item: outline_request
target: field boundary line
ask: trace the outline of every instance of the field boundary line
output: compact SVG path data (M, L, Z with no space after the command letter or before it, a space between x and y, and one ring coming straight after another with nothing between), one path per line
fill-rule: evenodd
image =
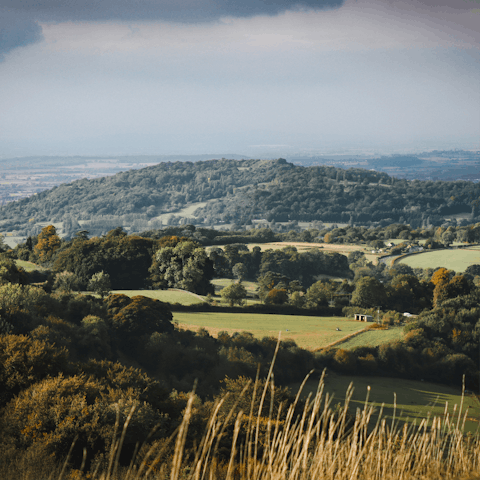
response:
M354 332L343 337L323 347L313 350L314 352L321 351L321 350L333 347L345 342L359 335L368 331L369 331L369 327L366 327L356 332Z

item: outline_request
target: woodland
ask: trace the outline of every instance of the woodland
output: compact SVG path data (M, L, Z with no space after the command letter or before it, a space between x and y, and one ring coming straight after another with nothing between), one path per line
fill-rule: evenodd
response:
M414 228L441 226L446 218L459 215L469 219L466 224L476 222L478 215L477 205L480 192L478 184L465 181L446 182L397 179L382 172L357 168L343 169L330 166L296 166L284 160L231 160L223 159L197 162L167 162L141 169L122 172L112 176L89 180L85 179L62 185L20 201L8 203L0 209L0 225L3 231L16 231L26 235L39 234L41 222L63 222L68 236L83 228L96 232L100 226L111 229L124 224L134 225L142 220L146 225L160 215L172 213L171 222L181 222L181 217L175 218L175 213L187 206L201 203L188 222L200 225L217 225L223 223L249 226L256 219L264 219L271 223L307 221L347 223L352 225L385 226L394 223L406 223Z

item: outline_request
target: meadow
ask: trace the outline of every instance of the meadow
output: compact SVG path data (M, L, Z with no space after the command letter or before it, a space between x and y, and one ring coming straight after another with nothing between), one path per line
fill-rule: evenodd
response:
M394 418L401 422L414 423L418 424L424 419L436 417L444 417L446 412L451 415L458 412L462 400L462 393L460 388L455 388L440 384L395 378L383 377L357 376L342 375L329 372L325 380L325 392L334 396L332 403L345 403L348 388L351 382L354 388L349 405L350 409L354 414L357 408L362 408L368 394L370 403L376 410L377 417L383 405L383 417L390 421ZM463 412L468 408L465 424L465 432L477 433L480 425L480 401L473 395L465 395L463 399ZM304 397L310 393L315 394L319 381L308 380L303 391ZM290 385L291 391L297 391L300 383Z
M422 253L404 257L396 261L395 263L402 263L408 265L413 268L430 268L443 267L458 273L464 272L468 266L475 264L480 264L480 247L471 247L470 248L454 249L445 249Z
M15 259L15 264L19 267L23 268L27 272L35 270L43 270L43 267L40 266L31 262L17 259Z
M284 315L272 315L241 313L243 314L216 312L173 312L174 320L181 328L193 330L204 328L216 337L220 331L226 331L230 334L246 331L252 333L254 337L260 339L266 336L278 337L280 331L282 340L291 339L295 341L297 345L303 348L312 350L326 346L350 334L361 330L366 327L364 323L348 320L343 317L319 317Z

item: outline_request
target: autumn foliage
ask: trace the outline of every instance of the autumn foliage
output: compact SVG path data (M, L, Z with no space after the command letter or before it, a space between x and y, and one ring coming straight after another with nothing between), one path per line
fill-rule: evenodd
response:
M61 243L60 237L57 235L55 227L52 224L43 228L41 232L38 236L38 241L34 248L34 250L41 264L50 261L52 257L56 250L60 247Z

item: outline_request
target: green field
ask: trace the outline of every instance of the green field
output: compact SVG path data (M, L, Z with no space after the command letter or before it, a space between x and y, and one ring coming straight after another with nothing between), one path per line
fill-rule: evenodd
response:
M44 269L39 265L27 261L15 259L15 263L18 267L22 267L25 271L42 270Z
M403 332L403 327L389 327L389 330L374 330L376 329L369 330L340 344L336 345L340 348L345 349L349 349L360 346L377 346L389 342L402 339L404 335Z
M211 280L211 283L216 287L224 288L230 285L234 282L234 280L226 278L219 278ZM243 286L247 289L247 293L252 295L255 294L258 285L256 282L246 281L242 281Z
M429 268L444 267L448 269L453 270L458 273L464 272L467 267L474 264L480 264L480 247L473 247L469 248L452 250L448 249L440 250L429 252L425 252L418 254L405 257L398 261L414 268Z
M456 405L460 406L461 398L461 389L434 383L383 377L344 376L329 372L326 381L325 388L327 393L335 395L331 405L339 403L344 404L346 391L350 383L353 382L354 390L350 406L352 413L358 408L362 409L367 395L367 386L371 387L369 402L375 406L378 413L384 402L383 416L391 420L394 412L394 393L396 393L396 409L395 418L401 421L416 421L417 426L423 418L444 415L446 402L448 402L448 411L451 415ZM469 407L465 427L467 431L476 432L479 426L480 416L480 401L470 394L464 397L464 408ZM309 379L305 387L304 395L316 391L318 382ZM295 394L298 390L299 384L291 384L291 389Z
M143 296L159 300L164 302L175 303L179 303L184 305L188 305L200 303L203 303L203 300L196 295L189 292L184 291L162 290L116 290L111 292L114 294L123 294L132 297L138 295L143 295Z
M173 312L174 318L181 328L196 330L202 327L207 329L215 337L221 330L230 333L246 331L252 333L255 337L260 339L267 335L277 337L280 331L282 340L293 339L301 348L312 349L321 348L350 334L365 328L365 324L340 317L319 317L284 315L273 315L241 313L242 314L213 312ZM336 332L337 326L341 330Z

